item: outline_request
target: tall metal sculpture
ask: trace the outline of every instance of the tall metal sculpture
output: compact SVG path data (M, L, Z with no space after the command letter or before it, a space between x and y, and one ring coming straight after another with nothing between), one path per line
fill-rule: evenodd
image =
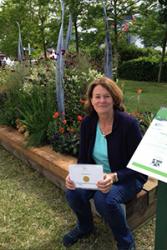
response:
M18 28L18 33L19 31L18 36L18 61L22 62L24 59L24 53L22 41L21 33L20 24L17 22L16 21Z
M104 72L105 76L110 77L108 78L112 78L112 45L110 37L108 21L107 13L106 8L106 1L104 0L102 0L103 10L104 15L105 29L106 33L105 38L105 55Z
M67 33L66 38L66 43L64 43L64 36L63 32L64 26L64 14L65 10L64 1L62 0L60 0L61 5L62 13L61 25L59 33L57 46L56 53L57 57L56 58L56 95L58 111L59 113L63 114L65 113L64 100L64 55L66 51L68 48L69 43L72 30L72 18L70 14L69 18L69 21Z

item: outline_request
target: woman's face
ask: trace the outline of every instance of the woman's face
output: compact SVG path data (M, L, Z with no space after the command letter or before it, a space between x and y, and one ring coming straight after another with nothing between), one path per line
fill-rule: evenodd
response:
M112 96L111 95L108 90L101 86L102 85L98 85L93 89L91 101L92 105L97 113L97 114L101 114L110 113L113 111L113 105L114 105Z

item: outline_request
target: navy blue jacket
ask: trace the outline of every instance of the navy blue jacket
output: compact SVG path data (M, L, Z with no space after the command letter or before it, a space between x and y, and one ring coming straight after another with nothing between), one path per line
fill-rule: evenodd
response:
M147 176L141 174L126 167L129 161L142 138L141 132L137 120L133 117L127 113L116 110L114 112L114 119L112 133L106 136L107 141L108 155L110 167L112 172L117 172L118 177L119 181L124 182L128 181L129 178L136 178L144 184L147 180ZM92 157L96 134L96 130L98 119L97 113L92 114L92 115L85 117L81 124L80 137L80 148L79 152L78 163L91 164L95 163Z

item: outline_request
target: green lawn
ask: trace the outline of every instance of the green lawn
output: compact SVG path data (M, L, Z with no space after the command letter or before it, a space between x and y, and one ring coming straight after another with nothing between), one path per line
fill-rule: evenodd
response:
M121 80L119 83L120 86L122 86L124 94L125 100L125 104L127 108L128 111L136 111L137 109L142 112L145 111L149 111L155 114L159 109L162 106L167 106L167 83L163 83L157 84L159 83L145 82L138 82L125 80ZM136 92L140 87L142 90L139 103L138 104L137 98L137 94Z
M75 223L75 218L67 205L64 195L64 192L55 187L55 186L44 177L37 172L25 165L19 160L7 152L0 146L0 227L0 250L65 250L61 243L64 233L73 227ZM96 234L90 238L81 241L71 248L73 250L105 250L114 249L113 246L112 236L107 226L102 222L100 218L96 218L95 222L97 229ZM153 250L154 240L155 219L153 218L135 232L135 237L137 245L137 250Z

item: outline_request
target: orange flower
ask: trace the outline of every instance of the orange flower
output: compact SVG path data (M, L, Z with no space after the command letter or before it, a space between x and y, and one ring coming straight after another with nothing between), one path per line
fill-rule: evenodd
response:
M83 119L84 118L80 115L79 116L78 114L77 119L80 123Z
M59 131L62 135L64 132L64 128L62 127L61 128L60 126Z
M144 91L140 88L138 88L136 91L137 95L139 95Z
M68 128L68 131L72 133L76 132L75 131L75 129L73 128Z
M56 119L59 117L59 112L55 112L53 115L53 118Z

